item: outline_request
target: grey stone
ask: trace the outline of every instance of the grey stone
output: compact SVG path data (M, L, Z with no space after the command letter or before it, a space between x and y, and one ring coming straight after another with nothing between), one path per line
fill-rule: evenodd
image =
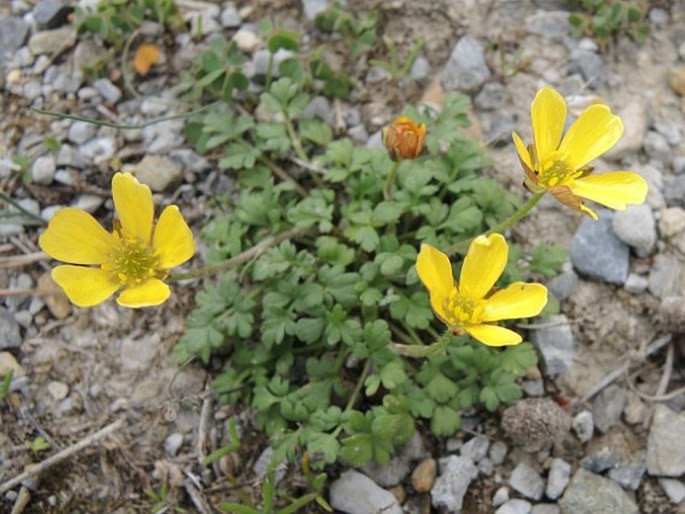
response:
M6 16L0 16L0 68L3 68L5 62L9 61L17 50L22 47L29 33L29 25L25 23L22 19L16 17Z
M669 20L669 13L664 9L659 7L655 7L649 10L649 19L651 23L658 27L662 27L668 24Z
M405 476L409 474L411 462L423 458L427 455L420 434L416 431L411 439L399 449L397 454L392 457L389 462L382 466L374 462L368 464L362 467L362 471L377 484L386 487L391 487L401 482Z
M492 500L492 504L495 508L503 504L509 500L509 490L507 486L502 486L497 490L493 496Z
M680 57L681 60L685 60L685 40L683 40L680 44L678 48L678 53Z
M659 133L654 131L648 131L644 140L644 148L647 155L656 160L662 162L667 162L670 157L671 152L671 148L665 137Z
M62 382L56 381L52 381L48 383L47 388L48 392L55 401L60 401L67 397L69 390L68 385Z
M656 404L647 443L647 471L652 475L671 477L677 477L685 473L685 447L682 443L682 436L685 432L685 414L674 412L663 404Z
M240 50L246 53L252 53L257 47L260 43L260 39L258 35L252 30L251 30L246 27L242 27L234 34L233 39Z
M37 158L33 163L31 167L31 177L34 182L43 185L48 185L52 183L56 170L56 164L55 157L51 155L45 155Z
M559 502L562 514L638 514L639 510L635 504L619 485L608 479L579 468L574 475L562 498Z
M533 507L531 514L560 514L560 508L555 504L549 504L538 504Z
M527 452L536 452L547 448L567 434L570 428L571 420L567 413L555 402L549 398L526 398L509 407L503 412L501 426L510 440Z
M157 153L162 154L178 148L182 146L184 142L182 132L184 125L184 120L169 120L145 127L143 130L143 138L148 153L152 154Z
M158 333L153 333L151 336L138 339L127 337L121 342L120 355L121 365L124 370L145 370L149 368L157 353L160 343L160 337Z
M548 475L547 483L545 491L546 496L550 499L555 500L561 496L566 488L569 482L571 474L571 465L563 459L555 458L552 462Z
M92 139L80 147L80 153L89 160L99 162L106 161L112 158L116 151L116 144L114 136L102 136Z
M612 227L614 232L619 239L635 249L638 256L644 258L649 256L652 252L656 243L657 238L656 225L652 209L646 204L628 206L626 210L615 212L612 221Z
M463 457L469 458L475 462L479 462L482 458L486 456L490 445L489 438L485 436L480 435L475 437L474 437L462 445L460 452Z
M94 213L97 209L101 207L104 202L104 198L102 196L85 194L83 195L79 195L75 201L73 202L72 207L78 208L85 211L90 213Z
M640 96L636 96L625 102L622 107L618 110L617 115L622 119L624 126L624 131L623 135L615 145L604 154L604 158L611 160L619 160L630 155L637 153L642 148L645 135L647 128L647 114L645 100Z
M77 44L72 54L72 63L75 70L81 71L85 68L91 68L95 66L97 62L107 57L107 51L92 39L82 39Z
M632 294L640 294L646 291L649 284L648 279L642 276L635 273L630 273L628 276L624 285L624 289L628 292Z
M573 363L573 358L575 351L575 342L568 319L562 314L549 316L545 326L532 331L531 340L541 356L543 365L548 376L556 375L570 369Z
M458 512L462 510L463 499L468 487L470 483L478 474L476 466L471 459L459 456L450 456L439 460L441 473L436 480L431 491L431 499L432 505L436 508L444 507L450 511Z
M607 476L625 489L636 491L640 485L643 476L646 470L645 462L638 462L626 465L619 464L615 467L610 469Z
M679 504L685 500L685 484L680 480L664 478L659 479L659 483L671 502L675 504Z
M603 86L607 77L607 72L606 67L602 58L598 53L577 49L571 52L569 70L570 73L580 73L590 88L598 88Z
M682 156L675 156L672 161L672 168L674 173L679 175L685 173L685 156L680 155Z
M685 207L685 175L676 175L666 180L664 191L664 197L666 202L669 207L677 206L678 207Z
M122 94L121 90L108 79L106 78L100 78L93 83L93 86L98 92L106 101L111 103L115 103L121 98Z
M544 383L542 379L537 379L533 380L526 380L521 383L521 387L528 397L538 397L543 396L545 392Z
M374 65L370 67L368 71L365 79L368 84L375 84L381 82L387 81L392 79L391 73L383 67Z
M652 164L647 164L634 169L634 171L643 177L647 183L649 188L646 200L646 202L653 210L659 210L665 207L666 203L663 192L664 186L663 174L659 168Z
M81 121L74 121L70 126L67 134L67 138L74 143L79 144L77 145L83 144L93 138L96 134L98 129L97 125Z
M164 444L164 449L167 454L172 457L175 457L180 449L183 443L183 435L179 433L172 433L165 439Z
M508 450L506 443L502 441L494 441L490 446L488 454L489 454L489 457L495 465L499 465L503 462L506 457Z
M220 14L218 5L205 4L200 8L203 10L196 10L188 13L187 19L190 21L190 34L201 34L204 36L223 30L218 21L219 14Z
M572 270L565 271L551 279L547 284L549 290L557 300L562 301L571 296L577 287L578 277L576 273Z
M593 418L595 427L604 434L618 422L625 406L627 401L626 390L616 385L611 385L601 391L594 401L592 409Z
M272 59L272 77L275 78L280 76L280 66L285 60L290 58L294 55L292 51L281 48L274 53L272 58L270 52L265 49L254 52L252 60L253 67L252 76L259 77L262 82L268 72L269 60Z
M303 12L307 20L315 20L316 15L326 10L329 6L329 0L302 0L302 6Z
M475 91L485 82L490 78L491 73L486 63L482 45L473 37L466 35L461 38L455 46L445 66L442 76L442 84L446 91L458 90L469 92Z
M253 466L253 472L257 478L262 479L265 477L267 472L272 465L277 463L273 463L273 447L267 446L259 456ZM274 482L279 483L285 475L286 469L285 463L281 462L276 465L275 470Z
M650 293L659 298L663 299L669 296L681 294L681 281L680 277L682 265L678 258L673 255L666 253L659 253L654 258L648 279L648 289Z
M511 499L499 507L495 512L495 514L530 514L532 511L532 504L527 501L519 499Z
M482 110L495 110L500 109L504 106L506 98L506 89L501 83L495 82L489 82L483 86L480 92L475 96L475 105Z
M86 167L90 164L90 160L69 144L62 143L58 153L56 162L58 166L66 166L81 169Z
M494 472L494 465L492 461L488 457L484 457L479 461L477 465L479 474L485 476L491 476Z
M211 166L209 162L205 157L198 154L193 150L189 148L178 148L180 149L173 150L169 153L170 158L181 164L184 169L192 171L194 173L200 173L210 168Z
M414 61L408 75L414 80L417 81L422 81L428 78L430 74L431 68L429 61L423 55L419 55Z
M147 184L153 192L161 192L168 191L179 185L182 180L182 173L180 167L172 160L166 157L151 155L146 155L138 164L134 166L133 172L140 182Z
M542 497L545 490L545 485L544 481L534 468L524 462L520 462L514 469L509 480L509 485L515 490L527 498L538 500Z
M40 83L36 80L31 80L23 84L22 96L28 100L33 101L41 95L42 89Z
M592 413L588 410L583 410L574 416L572 422L572 427L578 438L582 442L586 442L591 439L594 431L594 422Z
M73 8L65 5L61 2L56 0L40 0L32 10L33 17L39 29L55 29L65 24L69 15L73 10Z
M221 25L225 28L237 28L241 26L242 20L238 10L235 5L231 2L224 4L224 5L220 15L220 21Z
M613 446L606 445L589 454L581 460L580 465L582 468L594 473L598 474L611 469L619 465L621 460L621 455L615 451Z
M34 57L33 55L27 46L25 46L18 49L11 57L10 68L22 68L30 66L34 63Z
M315 96L304 109L302 113L302 118L318 119L330 125L333 119L333 110L329 101L325 96Z
M21 310L14 314L15 319L20 326L27 329L32 325L33 321L33 315L27 310Z
M501 110L497 110L490 120L486 136L488 141L496 146L501 146L509 144L511 141L511 133L516 128L517 118L516 114Z
M605 208L597 211L599 220L585 219L572 239L569 255L574 268L582 273L598 280L619 285L623 285L627 277L629 268L630 251L628 245L617 238L612 229L613 213Z
M33 34L30 38L28 44L29 48L34 55L47 54L51 54L66 45L70 41L75 39L75 34L72 27L65 27L57 29L41 31Z
M363 474L353 470L347 470L336 480L330 485L330 503L333 508L349 514L402 514L402 509L398 504L396 498L388 491L380 487Z
M563 42L570 34L569 12L565 11L558 11L538 10L534 15L530 16L526 19L525 26L528 33L537 35L545 39L555 42Z
M5 350L11 348L19 348L22 342L19 325L12 314L4 308L0 307L0 350Z
M367 130L363 124L359 124L359 125L352 127L347 131L348 135L351 139L355 141L363 144L367 142L369 137Z
M661 135L665 138L669 145L673 147L677 147L680 143L682 138L681 133L680 127L677 123L655 122L654 125L654 129Z

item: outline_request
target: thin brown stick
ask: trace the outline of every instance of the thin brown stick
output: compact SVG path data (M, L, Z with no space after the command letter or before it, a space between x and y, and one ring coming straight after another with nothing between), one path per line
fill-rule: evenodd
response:
M24 255L14 255L0 258L0 269L20 267L48 259L50 258L43 252L35 252Z
M92 444L104 438L120 428L124 425L124 419L119 419L95 433L88 436L80 441L50 457L28 470L0 485L0 494L3 494L14 487L20 484L22 481L35 476L86 448Z
M0 289L0 297L9 296L32 296L41 294L37 289Z
M206 456L206 450L209 446L208 442L209 436L209 422L212 410L213 398L211 394L205 394L201 409L198 430L197 451L199 463L202 464ZM211 392L208 383L205 387L205 393Z

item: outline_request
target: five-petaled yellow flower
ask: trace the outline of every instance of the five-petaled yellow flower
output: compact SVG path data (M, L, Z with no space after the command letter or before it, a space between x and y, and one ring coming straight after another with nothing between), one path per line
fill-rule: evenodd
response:
M562 139L562 135L567 115L567 107L564 98L552 88L546 87L539 90L531 105L531 113L534 143L527 148L517 133L512 134L519 158L527 176L523 186L535 193L548 191L558 200L569 207L587 214L597 220L597 215L583 203L582 199L587 199L617 210L624 210L627 204L640 204L644 202L648 191L648 186L645 180L637 174L629 171L615 171L591 176L592 168L586 165L607 151L619 140L623 133L623 125L621 119L613 114L608 106L600 104L592 105L583 111Z
M426 132L426 124L417 124L410 118L406 116L400 116L394 120L392 124L383 129L382 134L383 143L388 152L391 159L395 161L409 159L415 159L421 154L424 148L424 140Z
M547 289L542 284L517 282L486 297L504 271L508 256L508 246L503 236L496 233L489 236L478 236L471 244L463 263L459 284L454 281L451 264L447 255L430 245L422 244L416 265L419 277L430 293L430 302L435 315L455 333L465 332L486 345L499 346L518 344L523 340L518 333L491 323L501 320L532 317L540 313L547 301Z
M121 289L117 301L120 305L133 308L160 305L170 296L169 286L162 281L168 274L168 270L189 260L196 253L192 233L176 205L165 207L154 227L154 207L150 187L140 183L129 173L116 173L112 180L113 200L118 217L112 233L108 233L88 212L75 208L64 208L57 212L40 238L39 245L50 257L73 265L62 265L53 269L52 277L64 290L69 299L77 306L88 307L99 304Z

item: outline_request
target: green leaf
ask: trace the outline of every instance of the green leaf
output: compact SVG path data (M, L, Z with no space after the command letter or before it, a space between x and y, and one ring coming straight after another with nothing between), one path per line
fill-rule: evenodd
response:
M388 363L381 368L379 373L381 382L386 389L392 390L401 385L403 385L407 378L406 374L403 368L402 361L398 360L395 360Z
M336 437L331 434L316 432L307 435L307 448L314 458L316 458L318 454L322 455L323 460L326 464L330 464L336 461L340 449L340 445L337 440Z
M259 257L255 264L253 274L254 279L258 281L264 280L283 273L289 269L296 259L296 250L294 245L288 241L284 241L278 247L270 248Z
M270 53L275 54L279 49L294 50L299 50L299 40L300 34L297 32L280 29L270 37L267 42L267 47Z
M289 221L297 226L305 228L318 224L320 232L329 232L332 228L333 205L329 205L322 196L308 196L300 202L294 207L290 208L287 215Z
M456 396L458 389L456 384L439 371L428 383L426 386L426 390L429 396L439 403L446 403Z
M538 364L538 357L533 345L527 342L524 342L517 345L509 346L500 354L501 358L501 367L517 376L521 376L530 368Z
M531 257L530 270L543 274L547 277L551 277L560 272L563 265L567 258L567 251L561 245L550 245L540 241L533 249Z
M366 433L357 433L345 438L342 442L342 447L340 453L341 458L351 465L356 467L360 467L372 460L374 454L373 435Z
M479 399L484 405L488 411L493 412L499 407L500 400L499 399L496 390L490 386L485 386L481 391Z
M297 321L295 332L295 335L304 342L310 344L319 340L324 329L325 321L320 318L302 318Z
M435 408L431 422L431 431L438 436L452 436L458 431L461 425L461 419L460 415L456 410L444 405L440 405Z
M345 267L354 261L354 251L346 245L339 242L337 238L329 236L321 236L316 240L317 254L318 258L330 264L339 265Z
M303 119L299 121L298 127L300 134L303 140L308 141L323 146L327 145L333 139L333 132L329 125L320 121L311 119Z
M364 226L353 229L353 240L360 245L362 249L368 252L374 251L380 243L380 239L375 229L370 226Z
M388 346L391 340L391 333L388 324L383 320L375 320L374 322L369 322L364 326L363 337L368 346L372 352L382 349Z
M412 294L409 298L399 293L396 299L390 306L390 310L391 316L395 319L406 321L411 328L426 329L434 318L430 305L427 292L419 291Z
M399 218L403 211L403 206L396 202L383 201L374 208L372 219L375 226L382 226L392 222L396 222Z

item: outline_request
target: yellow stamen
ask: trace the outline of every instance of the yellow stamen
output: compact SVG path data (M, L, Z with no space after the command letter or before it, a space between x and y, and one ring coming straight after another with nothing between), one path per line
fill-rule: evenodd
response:
M482 317L483 309L485 302L482 300L477 300L460 294L456 288L451 291L449 295L444 301L444 312L447 317L446 321L451 325L455 325L474 324L479 323Z

